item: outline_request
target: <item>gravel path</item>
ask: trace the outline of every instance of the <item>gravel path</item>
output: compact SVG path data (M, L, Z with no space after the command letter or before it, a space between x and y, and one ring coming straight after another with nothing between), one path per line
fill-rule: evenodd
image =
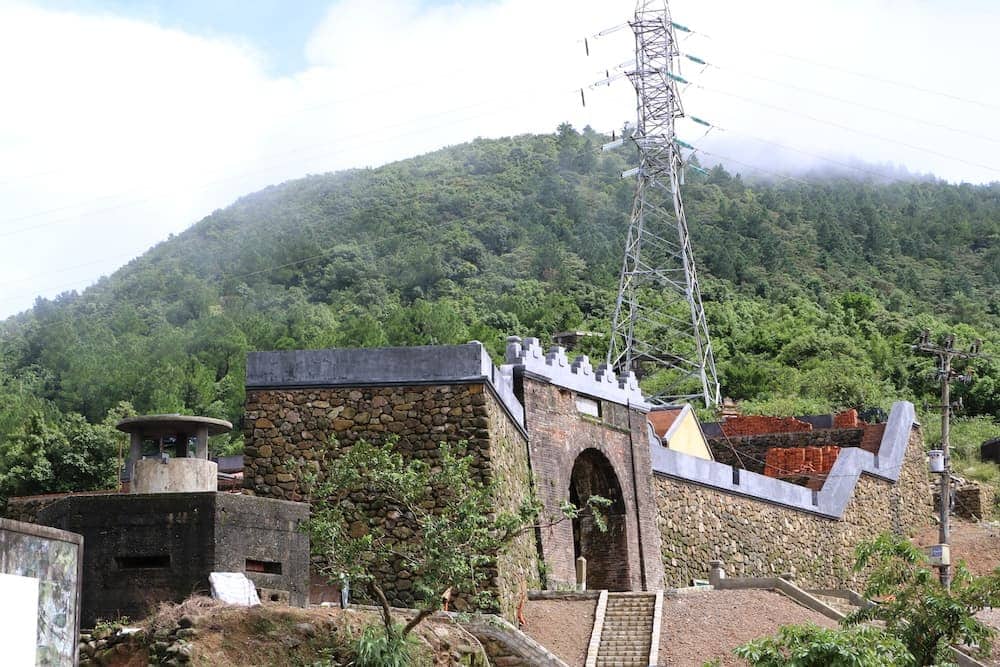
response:
M571 667L584 666L593 625L597 600L533 600L526 604L524 614L527 624L521 629L527 634L554 653Z
M673 598L664 597L659 665L673 667L700 667L706 660L719 659L722 665L746 665L732 656L732 650L750 640L774 633L781 625L811 622L826 627L837 627L834 621L816 612L801 606L779 593L761 590L689 592Z

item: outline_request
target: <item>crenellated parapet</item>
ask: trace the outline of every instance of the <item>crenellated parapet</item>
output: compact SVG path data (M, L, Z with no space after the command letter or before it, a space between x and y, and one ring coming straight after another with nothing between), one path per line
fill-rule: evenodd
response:
M522 339L512 335L507 340L505 368L521 366L526 373L542 378L555 385L641 410L647 410L651 407L641 392L634 372L618 377L612 369L602 363L595 369L587 356L581 355L570 361L563 346L552 346L546 353L540 344L539 339L530 337Z

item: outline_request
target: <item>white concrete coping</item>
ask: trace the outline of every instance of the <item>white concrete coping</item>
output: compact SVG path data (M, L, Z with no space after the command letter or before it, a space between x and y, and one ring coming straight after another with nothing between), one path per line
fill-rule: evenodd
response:
M649 652L648 667L657 667L659 663L658 651L660 641L662 612L664 591L660 589L656 591L651 632L651 642Z
M596 609L593 628L588 648L585 667L596 667L607 606L608 598L608 590L601 590Z
M782 594L803 606L818 612L834 620L839 621L845 618L844 614L788 581L779 577L765 577L761 578L743 577L727 577L719 581L714 587L718 590L740 590L753 589L772 590Z
M900 401L892 406L877 455L853 446L842 448L821 489L815 492L806 487L716 462L698 458L678 451L651 444L651 461L654 474L660 475L781 506L834 519L840 519L853 495L858 481L862 474L891 482L898 481L911 431L916 422L914 406L910 402Z

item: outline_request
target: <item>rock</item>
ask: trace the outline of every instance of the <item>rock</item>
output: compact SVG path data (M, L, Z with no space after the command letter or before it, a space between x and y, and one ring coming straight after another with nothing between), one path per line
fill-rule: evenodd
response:
M178 627L183 629L186 628L191 628L195 626L195 620L191 616L187 615L183 615L178 621Z
M349 529L349 534L352 538L357 539L362 537L368 533L368 527L366 523L360 520L352 523Z
M314 637L316 634L316 630L315 626L310 623L303 622L295 624L295 629L301 634L307 637Z

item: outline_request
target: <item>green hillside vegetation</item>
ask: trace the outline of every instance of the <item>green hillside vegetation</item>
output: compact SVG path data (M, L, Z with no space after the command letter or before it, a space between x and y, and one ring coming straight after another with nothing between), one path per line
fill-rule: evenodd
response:
M547 337L568 328L607 332L634 185L617 177L634 157L629 150L601 153L602 135L561 126L555 134L475 141L375 169L311 176L262 190L212 214L85 291L38 301L32 310L0 323L0 472L0 495L111 483L113 467L69 481L57 470L65 457L91 471L94 457L116 457L118 443L106 420L127 411L196 413L241 422L246 352L251 350L452 343L481 340L499 362L506 335ZM688 173L685 198L723 390L753 412L798 415L854 406L884 406L897 399L936 403L931 359L912 356L907 347L921 329L956 332L962 341L983 338L985 351L1000 355L1000 184L956 186L927 180L881 184L837 177L813 182L753 183L715 167L708 175ZM997 434L1000 417L1000 361L980 362L976 383L958 389L966 411L956 437ZM240 451L239 430L212 443L217 451ZM24 446L45 437L63 443L60 447ZM586 350L598 359L604 352L599 341ZM971 453L979 442L967 441L959 448Z

